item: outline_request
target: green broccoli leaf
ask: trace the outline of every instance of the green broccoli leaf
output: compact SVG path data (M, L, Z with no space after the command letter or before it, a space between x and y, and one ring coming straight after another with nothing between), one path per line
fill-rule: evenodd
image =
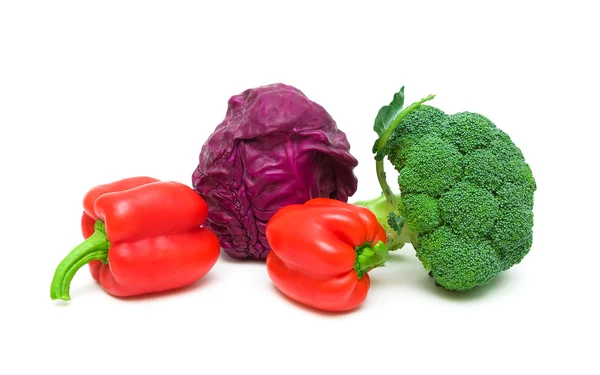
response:
M376 116L375 123L373 128L379 137L374 143L372 151L375 155L375 161L382 161L387 153L386 145L390 137L402 119L415 109L425 102L433 99L436 95L430 95L404 109L404 85L396 95L395 93L391 103L381 108Z
M405 218L396 214L395 212L390 212L388 216L388 224L392 230L393 229L399 235L401 234L403 226L404 226L405 222Z
M372 153L377 154L379 146L379 145L381 138L377 138L374 143L373 147L372 148ZM380 160L382 159L377 159Z
M381 107L375 119L373 130L378 134L378 137L374 143L372 150L375 155L376 160L382 160L385 155L383 149L379 147L382 138L386 131L403 110L404 100L404 85L398 93L394 94L391 104Z
M374 127L375 132L377 133L379 137L382 137L385 132L400 113L402 111L404 103L404 85L398 93L394 94L392 102L388 105L382 107L379 111L376 117Z

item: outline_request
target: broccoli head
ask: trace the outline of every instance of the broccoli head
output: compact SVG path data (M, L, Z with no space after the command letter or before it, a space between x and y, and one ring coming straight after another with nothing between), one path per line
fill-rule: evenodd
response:
M411 239L418 258L438 284L448 289L462 291L487 283L500 273L521 262L532 246L533 215L533 200L536 184L533 174L522 153L507 134L500 129L488 118L478 113L466 112L447 114L436 108L422 103L434 97L430 96L401 111L396 108L397 116L384 128L383 142L375 143L381 151L376 158L380 171L383 155L387 157L398 173L399 195L387 197L388 208L398 207L392 210L405 224L398 235ZM401 105L392 101L391 107Z

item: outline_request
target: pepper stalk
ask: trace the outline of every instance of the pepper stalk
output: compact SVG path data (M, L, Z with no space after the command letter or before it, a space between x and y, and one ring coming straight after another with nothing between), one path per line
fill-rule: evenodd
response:
M367 243L355 248L356 256L356 262L354 268L357 273L359 279L363 277L367 273L374 268L382 266L388 260L388 246L383 241L379 241L375 244Z
M108 252L110 245L107 237L104 223L100 220L97 220L94 226L95 230L93 234L75 248L64 258L56 269L51 285L50 292L51 300L59 299L67 301L70 300L70 285L72 280L79 269L93 260L98 260L106 264L108 263Z

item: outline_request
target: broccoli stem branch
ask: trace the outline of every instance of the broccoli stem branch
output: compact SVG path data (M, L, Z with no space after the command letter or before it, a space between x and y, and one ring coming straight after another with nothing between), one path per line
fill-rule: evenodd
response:
M398 196L393 193L386 179L386 174L384 168L385 155L387 154L386 145L391 136L395 131L397 127L406 116L426 102L433 99L436 96L432 94L412 104L400 112L389 125L375 144L373 151L375 154L377 179L382 190L382 195L375 199L368 201L361 201L355 202L355 204L369 208L375 215L380 223L386 231L386 243L389 250L395 250L403 247L405 243L411 243L416 249L418 240L418 235L411 230L405 222L401 229L397 227L401 224L395 224L393 229L388 222L388 218L393 221L391 213L398 214ZM396 230L400 230L399 234Z
M418 235L410 229L406 223L403 226L400 234L393 228L392 228L388 222L389 216L392 212L398 215L398 206L390 205L386 195L383 194L378 197L370 200L360 200L353 203L356 205L361 206L366 208L373 212L379 222L386 231L386 244L389 251L397 250L403 247L407 243L411 243L416 248L418 239ZM398 199L398 195L394 195L394 201Z
M389 138L391 137L399 123L411 112L426 102L433 99L436 95L432 94L412 104L400 112L380 138L376 152L377 155L382 155ZM379 183L384 195L385 195L388 202L393 207L397 207L397 201L386 180L383 161L384 157L381 157L379 161L376 157L376 170Z
M384 159L376 160L376 170L378 178L379 183L386 198L387 203L393 208L397 207L397 200L395 194L393 194L389 185L387 182L384 167Z

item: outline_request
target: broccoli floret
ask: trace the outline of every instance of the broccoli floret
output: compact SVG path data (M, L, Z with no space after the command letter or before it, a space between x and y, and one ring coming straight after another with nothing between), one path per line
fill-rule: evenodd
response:
M388 157L392 160L396 160L397 164L403 164L407 156L411 149L423 135L430 135L438 133L441 125L447 118L446 114L439 109L431 106L421 105L406 116L398 126L403 131L395 131L391 136L386 145Z
M519 208L523 208L528 210L532 210L534 201L533 198L533 191L529 188L527 184L518 185L513 183L505 183L497 190L496 195L497 201L498 199L500 209L509 210Z
M424 135L414 144L406 160L406 166L402 168L398 167L400 189L403 193L425 193L437 197L449 189L462 179L462 155L454 145L436 136ZM395 166L394 159L390 159Z
M400 111L396 102L396 118L382 128L387 135L379 146L378 171L383 171L381 155L386 155L398 173L400 196L387 196L388 205L397 205L396 212L405 219L404 231L410 235L418 257L438 284L448 289L464 291L487 283L498 274L521 262L529 252L533 241L533 200L537 186L531 170L521 151L508 136L489 119L481 114L473 112L462 112L448 115L434 107L420 105L434 96L430 96ZM380 185L388 183L380 179Z
M463 112L447 116L446 122L441 124L442 132L443 136L455 144L464 154L479 148L486 148L494 138L496 131L495 125L487 118L477 113L467 112Z
M503 265L503 270L508 269L514 265L520 263L521 261L529 251L532 244L532 240L533 212L529 209L521 207L519 208L501 210L500 215L496 223L496 229L491 233L492 242L491 240L492 247L496 250Z
M533 194L536 189L536 183L529 165L525 161L524 157L521 151L513 142L507 134L498 129L496 135L490 144L488 148L497 158L500 161L499 172L505 182L513 183L525 186Z
M476 238L488 236L494 226L499 214L498 203L493 194L487 190L476 186L467 182L461 182L453 188L442 195L439 201L439 208L443 222L450 226L453 231L464 236ZM409 222L411 218L406 218Z
M426 194L405 194L401 200L399 206L399 212L402 217L411 219L407 223L410 228L419 233L426 233L435 229L441 224L440 212L438 206L438 199L435 198Z
M430 234L425 234L420 238L418 256L426 270L430 271L432 276L438 284L448 289L462 291L470 289L476 285L483 285L495 277L502 269L502 265L495 251L486 241L474 238L468 238L457 234L446 226L442 226Z
M501 162L493 152L487 149L477 149L472 152L467 154L463 159L464 180L490 191L496 191L503 183L502 177L505 173Z

